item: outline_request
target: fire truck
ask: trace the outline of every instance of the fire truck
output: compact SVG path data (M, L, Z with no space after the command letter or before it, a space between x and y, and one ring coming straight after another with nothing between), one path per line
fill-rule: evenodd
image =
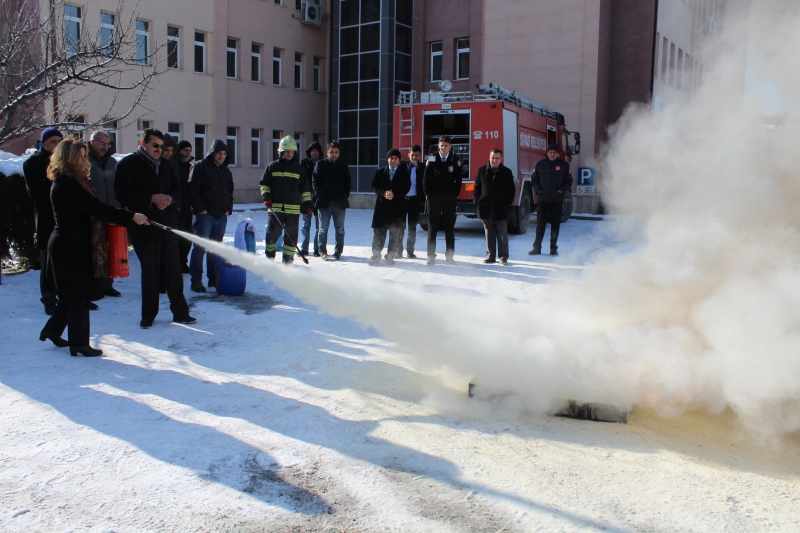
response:
M580 133L567 130L563 114L552 111L542 104L492 83L487 86L477 85L478 92L451 92L452 84L445 80L439 84L440 91L420 92L418 100L416 91L400 91L394 111L394 137L404 155L413 144L421 145L423 161L437 153L440 135L449 135L453 140L452 149L464 164L464 179L457 203L457 213L470 218L477 218L477 208L473 196L477 168L488 163L490 150L497 147L503 150L503 164L513 171L516 186L516 194L509 214L508 227L511 234L525 234L528 228L530 215L538 202L531 186L531 175L537 162L546 157L546 148L551 142L559 145L561 157L571 162L572 156L580 153ZM568 219L572 211L571 191L565 191L562 213L562 223ZM427 217L421 215L419 223L427 231Z

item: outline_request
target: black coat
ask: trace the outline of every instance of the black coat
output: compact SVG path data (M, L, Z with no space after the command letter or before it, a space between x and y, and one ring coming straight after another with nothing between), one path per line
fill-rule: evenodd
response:
M55 227L49 239L46 284L47 291L54 292L63 300L87 301L102 298L102 278L94 277L94 268L92 255L91 228L90 216L95 216L108 222L131 227L134 213L113 207L102 202L88 192L72 177L65 175L58 175L52 187L51 197L55 218Z
M456 197L460 194L463 177L463 165L456 155L451 151L445 161L442 161L439 153L435 154L435 161L426 161L423 179L423 190L426 197L432 194L451 194Z
M34 211L36 223L36 243L39 250L47 250L49 239L55 224L52 205L50 199L52 181L47 178L47 169L50 161L51 153L42 149L37 151L23 163L23 169L27 191L34 204Z
M204 159L196 162L192 168L189 179L189 189L191 197L191 205L195 214L206 211L214 217L219 218L226 215L226 213L232 213L234 184L232 174L228 166L228 158L218 167L213 160L213 155L218 147L216 141L212 148Z
M492 178L491 165L487 164L479 168L476 177L474 192L474 197L477 205L479 218L483 220L491 220L500 221L508 219L508 211L516 195L516 188L511 170L503 165L499 165L496 175Z
M377 195L372 224L372 228L384 228L399 220L404 220L405 215L406 197L411 185L409 172L405 165L399 165L395 172L394 179L390 180L389 166L377 170L371 185ZM395 194L392 200L385 199L384 193L390 190Z
M180 179L166 159L161 158L158 175L149 161L137 151L125 157L118 163L115 178L115 190L116 198L123 207L143 214L153 221L173 228L177 226L177 206L182 202ZM152 226L137 226L131 229L131 240L139 242L157 242L161 240L178 238L174 234ZM150 201L154 194L167 194L174 198L174 202L164 210L160 210Z
M546 158L538 162L532 175L531 182L534 192L538 194L538 202L563 202L564 190L571 190L573 180L568 163L561 159L557 159L553 162Z
M342 208L350 207L348 199L351 191L351 178L348 165L340 157L335 163L326 158L317 162L313 171L311 180L314 193L316 197L315 204L315 208L320 209L324 209L328 208L332 200L337 200Z
M178 170L181 184L182 201L180 208L182 213L189 212L191 211L191 194L189 190L189 179L192 167L192 157L190 157L188 161L185 162L177 161Z
M317 141L315 141L310 144L306 150L306 158L302 159L301 164L308 180L312 179L313 172L317 161L321 160L323 152L322 145ZM315 160L311 158L311 151L316 148L319 152L320 159ZM311 194L312 192L312 205L315 205L316 196L312 186Z

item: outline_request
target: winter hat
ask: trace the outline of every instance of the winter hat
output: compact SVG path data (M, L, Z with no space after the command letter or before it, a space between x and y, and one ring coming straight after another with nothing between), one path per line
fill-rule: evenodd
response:
M40 139L42 143L46 142L49 138L57 136L63 139L63 135L58 129L54 127L50 127L43 130L41 134L41 139Z
M386 158L388 159L393 156L397 156L398 158L402 159L402 157L401 153L398 149L394 148L393 148L388 151Z
M560 152L560 150L558 144L554 143L552 143L547 146L547 151L551 151L552 150L559 152Z
M178 143L178 151L180 151L188 147L188 148L192 148L192 144L188 141L184 140Z

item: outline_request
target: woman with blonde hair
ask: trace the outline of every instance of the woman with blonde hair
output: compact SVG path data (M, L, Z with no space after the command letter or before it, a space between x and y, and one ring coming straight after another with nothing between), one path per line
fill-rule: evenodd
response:
M51 199L55 220L55 226L48 244L47 275L48 290L55 292L59 298L56 310L41 332L40 341L50 339L57 347L69 346L71 355L101 356L103 351L89 346L90 325L88 302L102 297L102 282L108 272L108 244L104 220L120 225L147 224L147 217L141 214L115 208L100 201L94 187L89 180L90 166L87 147L83 142L67 138L54 149L46 175L52 180ZM68 328L68 342L60 337Z

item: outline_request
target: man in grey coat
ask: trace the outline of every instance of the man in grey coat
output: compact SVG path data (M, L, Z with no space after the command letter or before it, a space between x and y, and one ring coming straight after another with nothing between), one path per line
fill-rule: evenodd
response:
M109 136L103 131L95 131L91 136L89 143L89 153L88 157L91 165L90 179L101 201L118 208L122 206L117 202L114 190L114 184L117 161L111 156ZM104 296L120 297L121 293L114 288L112 278L104 278L103 283Z

